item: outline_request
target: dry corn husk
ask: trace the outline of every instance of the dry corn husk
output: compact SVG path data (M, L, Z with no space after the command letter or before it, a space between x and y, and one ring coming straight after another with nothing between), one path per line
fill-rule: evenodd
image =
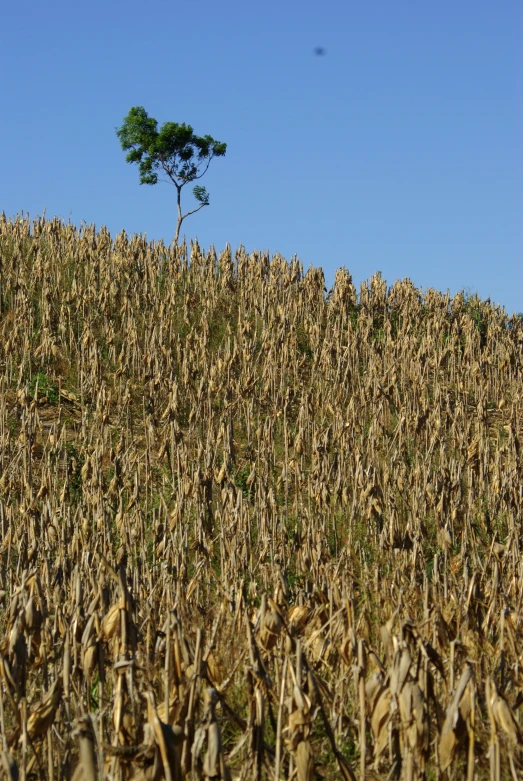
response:
M439 744L439 757L442 770L446 770L452 762L458 748L467 732L467 722L470 711L470 699L468 687L473 685L473 670L467 663L464 668L451 703L448 708L445 720L441 732Z
M55 718L57 710L61 700L62 692L62 681L59 676L54 682L52 686L40 703L30 711L27 721L27 732L31 740L43 737L51 727Z

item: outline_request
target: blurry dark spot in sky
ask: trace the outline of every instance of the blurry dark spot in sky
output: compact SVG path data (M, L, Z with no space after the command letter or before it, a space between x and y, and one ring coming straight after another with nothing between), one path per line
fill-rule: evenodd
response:
M314 54L317 56L322 56L326 54L326 50L322 47L320 46L318 46L314 48Z

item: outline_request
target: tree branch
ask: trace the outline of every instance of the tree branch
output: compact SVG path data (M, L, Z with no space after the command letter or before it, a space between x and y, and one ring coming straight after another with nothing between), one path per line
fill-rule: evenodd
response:
M185 219L186 217L191 215L195 213L205 206L207 206L210 204L208 203L203 203L196 209L185 214L182 219Z
M202 173L192 178L190 181L193 181L200 178L205 174L209 167L210 163L214 156L213 152L211 154L208 161L206 166Z

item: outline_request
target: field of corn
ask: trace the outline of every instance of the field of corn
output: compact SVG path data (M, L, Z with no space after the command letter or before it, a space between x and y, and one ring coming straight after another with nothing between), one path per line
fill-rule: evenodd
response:
M418 291L408 279L388 286L378 272L357 291L347 270L339 270L328 293L321 270L262 254L177 247L38 218L0 216L0 775L4 779L264 779L359 779L515 779L523 775L523 320L473 296Z

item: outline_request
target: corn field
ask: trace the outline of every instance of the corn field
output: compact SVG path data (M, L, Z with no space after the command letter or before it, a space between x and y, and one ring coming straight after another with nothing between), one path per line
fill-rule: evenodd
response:
M0 770L4 779L240 779L266 780L359 779L518 779L523 775L523 320L473 296L417 290L408 279L389 286L378 272L357 291L347 270L340 269L328 294L322 270L261 253L202 251L196 242L178 247L41 218L0 216Z

